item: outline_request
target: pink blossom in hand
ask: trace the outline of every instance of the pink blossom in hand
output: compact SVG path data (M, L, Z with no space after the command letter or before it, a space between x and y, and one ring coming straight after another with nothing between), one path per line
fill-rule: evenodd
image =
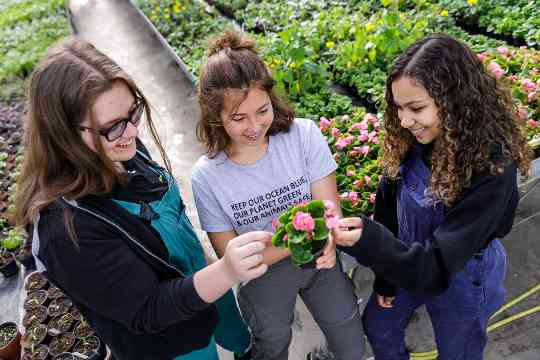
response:
M319 122L319 126L321 131L324 132L331 126L331 121L325 117L321 117Z
M313 218L312 218L310 214L298 211L295 215L292 222L293 226L296 230L312 232L315 226L315 222Z
M339 225L339 217L337 216L330 216L325 219L326 225L328 229L333 229L338 227Z
M324 200L323 203L326 210L330 210L331 211L335 210L336 206L333 201L329 200Z

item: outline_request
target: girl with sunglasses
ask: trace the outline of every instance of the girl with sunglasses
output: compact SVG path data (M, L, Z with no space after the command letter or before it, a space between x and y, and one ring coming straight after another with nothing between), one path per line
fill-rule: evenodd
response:
M39 270L70 297L111 350L115 358L122 360L145 359L178 359L217 360L215 340L232 350L243 351L249 346L249 333L240 318L230 289L235 283L260 277L267 269L260 254L270 236L264 232L252 232L231 240L223 258L208 266L200 244L185 213L185 208L167 158L158 138L145 97L126 73L115 63L86 42L73 38L50 50L32 74L29 92L25 155L17 192L17 219L19 224L27 227L32 237L33 251ZM153 161L138 137L138 127L144 120L162 157L164 168Z

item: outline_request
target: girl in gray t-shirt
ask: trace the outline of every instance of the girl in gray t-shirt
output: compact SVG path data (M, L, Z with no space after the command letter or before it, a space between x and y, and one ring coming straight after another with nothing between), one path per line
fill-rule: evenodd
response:
M198 137L206 146L206 155L199 159L193 170L192 185L200 220L219 256L223 255L229 240L240 234L254 230L272 231L272 221L291 205L314 198L329 200L339 204L335 174L337 166L319 129L311 120L295 119L293 110L274 94L273 88L274 82L269 71L255 50L254 42L231 31L214 41L210 48L210 56L201 73L199 81L199 100L202 115L197 130ZM251 328L253 339L253 359L287 359L291 335L291 326L297 295L301 296L316 321L323 331L330 347L339 360L361 359L364 353L364 342L362 326L352 285L336 263L335 246L330 241L314 269L303 269L295 267L290 260L288 251L270 246L262 253L263 261L271 267L265 275L240 287L238 299L244 318Z

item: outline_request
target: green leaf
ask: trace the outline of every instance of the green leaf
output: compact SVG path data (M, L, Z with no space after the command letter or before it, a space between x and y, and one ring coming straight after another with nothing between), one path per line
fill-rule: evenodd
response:
M283 237L286 233L285 227L284 226L280 226L277 230L272 237L272 244L277 247L285 247L285 242L283 241Z
M322 200L312 200L308 205L308 207L307 212L314 218L320 218L324 217L325 208Z
M300 244L304 239L307 235L307 233L303 231L296 230L293 225L292 223L288 223L285 227L288 235L288 240L289 244Z
M315 220L315 225L313 237L314 240L322 240L327 238L328 236L329 231L327 227L324 219L318 218L316 219Z

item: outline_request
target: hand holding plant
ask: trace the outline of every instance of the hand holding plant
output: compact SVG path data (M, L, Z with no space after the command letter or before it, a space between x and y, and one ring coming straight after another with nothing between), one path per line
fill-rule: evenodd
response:
M308 203L305 203L294 206L289 209L273 222L274 227L276 231L272 238L273 246L289 249L293 263L297 266L301 266L310 267L315 265L315 260L324 253L331 259L332 257L331 253L333 246L332 242L325 248L329 240L329 229L336 227L338 225L339 219L335 209L335 205L330 201L314 200ZM323 264L319 264L319 267L326 267L327 260Z

